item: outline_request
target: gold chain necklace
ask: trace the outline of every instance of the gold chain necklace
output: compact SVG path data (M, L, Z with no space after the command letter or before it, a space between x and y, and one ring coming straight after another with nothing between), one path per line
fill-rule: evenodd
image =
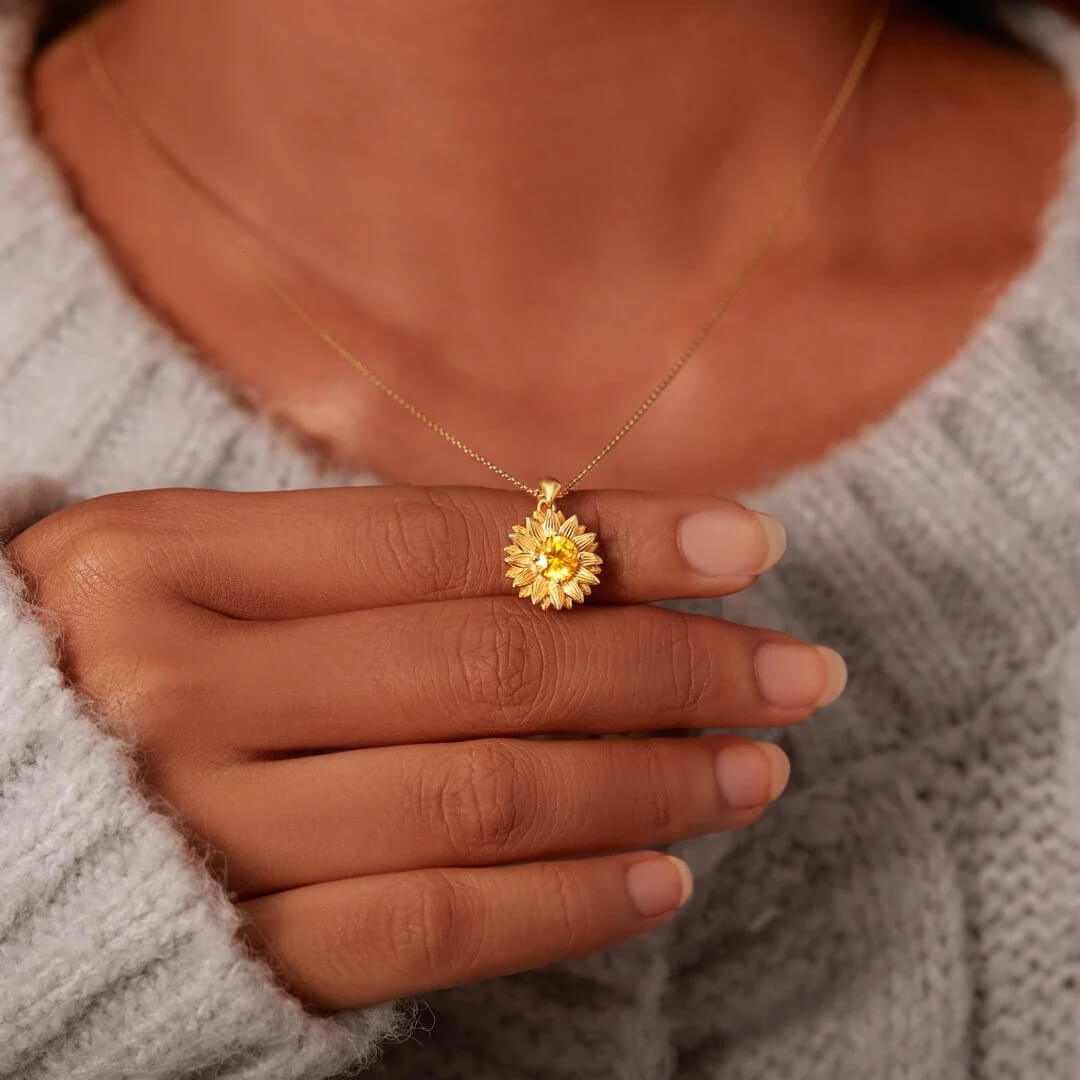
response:
M464 442L393 388L351 351L275 279L258 256L251 231L225 201L187 168L146 124L109 73L89 23L80 37L88 67L100 92L128 128L168 167L175 177L233 226L233 245L276 298L324 344L406 412L476 462L537 500L536 508L524 523L512 526L505 552L508 576L521 595L544 609L565 610L583 601L597 582L603 559L597 554L598 538L573 516L566 518L556 505L556 499L569 493L624 439L685 367L732 304L790 214L856 90L882 35L891 0L883 0L875 11L838 92L790 188L710 314L669 369L617 431L566 485L545 476L534 489Z

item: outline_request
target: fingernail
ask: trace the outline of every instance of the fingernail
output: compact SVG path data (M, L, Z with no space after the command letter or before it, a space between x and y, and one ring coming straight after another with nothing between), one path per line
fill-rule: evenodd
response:
M665 855L632 863L627 872L626 886L632 904L643 918L652 918L677 910L688 900L692 892L693 880L690 869L684 861L675 857Z
M766 805L780 796L787 784L790 772L790 764L786 755L780 748L768 743L741 743L721 748L716 756L716 775L721 794L726 804L733 809L749 809Z
M842 657L833 649L823 646L787 643L765 643L758 647L754 656L755 673L761 694L772 705L780 707L820 707L830 703L840 696L847 683L847 667Z
M786 535L782 525L773 517L731 503L690 515L681 521L678 531L678 542L682 553L693 570L707 576L730 576L762 573L776 564L786 549Z

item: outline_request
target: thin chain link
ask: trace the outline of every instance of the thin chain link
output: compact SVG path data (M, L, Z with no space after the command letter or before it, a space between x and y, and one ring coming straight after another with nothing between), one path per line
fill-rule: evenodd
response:
M243 235L248 226L219 194L197 177L142 120L108 71L90 23L80 37L90 72L101 93L128 127L156 154L185 185L208 202L234 226L233 244L280 303L295 315L319 340L401 408L455 448L502 479L538 499L543 497L540 489L527 484L460 439L391 386L327 329L269 272L257 253L255 239ZM892 0L884 0L878 5L835 99L790 188L708 318L702 323L680 355L642 402L601 449L568 483L561 485L560 495L571 491L606 458L647 413L693 357L742 290L794 208L856 90L880 40Z

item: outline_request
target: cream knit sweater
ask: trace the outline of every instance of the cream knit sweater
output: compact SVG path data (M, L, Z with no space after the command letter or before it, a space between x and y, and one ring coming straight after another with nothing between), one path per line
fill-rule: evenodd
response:
M410 1041L384 1041L407 1014L388 1005L332 1020L308 1016L233 939L237 915L170 822L138 794L124 750L100 732L56 669L48 636L25 610L18 583L0 564L0 1078L224 1077L281 1080L328 1077L352 1068L380 1077L744 1080L974 1077L1073 1080L1080 1076L1080 147L1074 149L1035 264L1014 282L955 359L880 426L749 501L775 511L790 529L790 551L779 571L724 608L727 616L775 624L842 649L853 671L847 696L807 726L782 735L795 763L791 790L757 827L680 846L699 878L692 904L666 929L593 958L432 996ZM290 488L365 480L322 473L280 432L236 406L218 382L129 296L28 130L20 80L31 40L32 7L0 0L0 515L9 534L62 499L143 487ZM1026 30L1080 82L1080 33L1045 13L1024 14Z

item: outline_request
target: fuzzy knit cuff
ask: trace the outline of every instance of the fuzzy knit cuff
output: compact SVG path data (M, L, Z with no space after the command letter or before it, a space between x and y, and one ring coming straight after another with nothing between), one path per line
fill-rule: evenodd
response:
M379 1041L402 1027L403 1015L389 1004L331 1020L313 1017L274 983L268 968L245 951L236 938L239 915L166 817L153 810L134 784L132 764L121 745L101 731L56 666L54 645L29 609L20 580L0 558L0 1076L6 1080L116 1080L120 1078L204 1076L277 1080L324 1078L370 1063ZM47 484L6 485L8 533L56 505L59 493Z

